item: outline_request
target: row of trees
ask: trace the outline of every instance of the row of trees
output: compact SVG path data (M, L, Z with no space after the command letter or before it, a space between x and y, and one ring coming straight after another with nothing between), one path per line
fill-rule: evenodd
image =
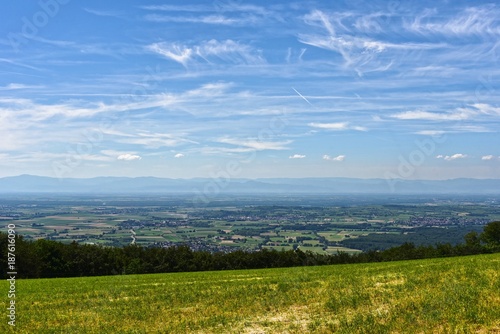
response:
M454 245L448 244L438 244L434 246L419 246L409 243L381 251L374 250L352 255L342 253L327 255L297 250L279 251L266 249L256 252L235 251L230 253L213 253L201 251L193 251L186 245L167 248L149 248L133 245L118 248L79 244L75 242L68 244L43 239L35 241L27 241L20 236L16 236L15 249L15 264L18 278L36 278L67 277L176 272L285 267L353 263L375 262L478 254L496 252L500 251L500 221L490 223L485 226L482 233L471 232L466 235L464 244ZM0 233L0 247L5 255L0 258L3 278L5 279L7 270L9 240L7 234Z

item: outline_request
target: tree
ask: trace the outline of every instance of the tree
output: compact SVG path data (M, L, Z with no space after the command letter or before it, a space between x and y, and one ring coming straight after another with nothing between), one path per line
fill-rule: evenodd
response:
M483 228L483 232L481 234L481 240L487 244L487 245L492 247L495 248L500 247L500 221L495 221L488 224Z
M462 247L465 251L464 255L465 254L477 254L482 252L483 250L481 244L481 238L479 234L475 231L471 231L464 236L465 242L465 246Z

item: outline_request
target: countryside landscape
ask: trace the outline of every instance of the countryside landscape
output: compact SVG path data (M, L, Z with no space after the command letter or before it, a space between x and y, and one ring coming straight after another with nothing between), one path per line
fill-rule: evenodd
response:
M428 196L416 195L397 196L383 195L263 195L223 195L202 206L193 205L190 194L164 195L133 195L127 196L105 195L20 195L0 196L0 220L6 223L15 223L17 231L27 240L47 239L69 243L73 242L111 246L123 246L129 244L163 247L185 244L195 250L221 251L226 252L237 249L255 251L263 248L311 251L320 253L355 252L370 250L381 250L407 242L429 245L440 243L458 244L469 231L480 232L485 224L500 219L500 202L492 195L459 196L443 195Z
M113 334L500 334L500 1L488 0L461 1L341 0L329 1L239 0L119 0L40 0L32 1L0 1L0 297L0 334L74 333Z
M493 239L485 238L485 232L492 221L500 221L499 203L495 195L340 195L222 194L203 206L194 205L187 194L148 195L5 193L0 196L1 221L10 227L14 226L19 239L16 244L18 278L15 285L16 327L6 323L0 325L2 332L31 333L112 333L422 333L494 333L500 331L500 268L498 226L493 231ZM5 276L2 286L7 291L11 281ZM8 248L5 234L0 241L1 247ZM154 249L166 251L163 256Z

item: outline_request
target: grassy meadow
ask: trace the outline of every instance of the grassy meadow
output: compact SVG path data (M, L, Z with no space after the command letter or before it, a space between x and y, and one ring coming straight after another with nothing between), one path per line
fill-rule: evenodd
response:
M118 276L53 279L18 280L16 287L16 330L7 325L7 312L4 306L4 319L0 324L0 333L248 333L500 333L500 254L381 263L276 269ZM0 285L7 303L8 282L4 281Z

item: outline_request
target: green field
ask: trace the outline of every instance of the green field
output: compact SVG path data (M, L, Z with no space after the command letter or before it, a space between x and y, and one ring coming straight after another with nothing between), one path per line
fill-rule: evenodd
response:
M16 286L16 329L9 328L6 315L0 326L0 333L248 333L500 333L500 254L465 257L350 265L277 269L119 276L55 279L18 280ZM9 282L3 281L0 285L6 299Z
M264 248L309 250L315 253L336 253L337 248L350 253L375 249L381 250L411 242L417 245L443 243L457 244L462 242L465 235L472 231L480 231L483 226L491 221L500 220L499 205L495 197L473 196L469 198L455 198L448 196L443 198L415 197L400 197L396 200L374 196L368 198L343 196L332 198L328 196L314 197L300 196L284 203L275 196L262 198L237 196L206 206L195 207L188 198L175 196L162 198L134 196L123 196L87 197L76 194L74 198L34 196L29 198L0 197L0 222L16 224L16 232L29 240L48 239L67 243L98 244L108 246L123 246L133 243L143 246L158 246L163 247L186 244L197 250L226 252L237 249L254 251Z

